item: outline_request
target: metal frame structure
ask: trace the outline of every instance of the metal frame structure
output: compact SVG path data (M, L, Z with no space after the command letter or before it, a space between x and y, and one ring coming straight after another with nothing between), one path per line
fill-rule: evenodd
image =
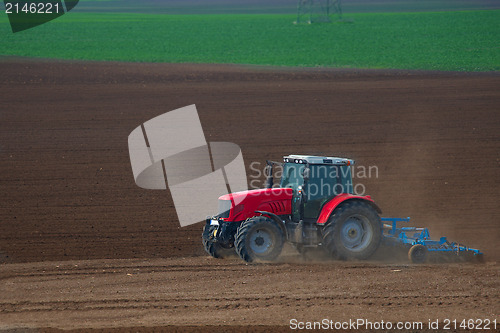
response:
M426 251L438 253L444 253L453 254L459 257L464 256L480 257L483 253L478 250L453 242L449 242L446 237L441 237L439 241L430 239L429 231L427 228L417 227L397 227L398 222L410 223L410 217L406 218L381 218L382 222L391 222L391 224L384 223L384 240L386 244L409 246L421 245L425 247ZM416 232L412 235L408 234L413 231Z
M294 22L295 24L306 23L310 24L314 22L332 22L331 15L337 14L341 20L342 16L341 0L298 0L297 9L297 20Z

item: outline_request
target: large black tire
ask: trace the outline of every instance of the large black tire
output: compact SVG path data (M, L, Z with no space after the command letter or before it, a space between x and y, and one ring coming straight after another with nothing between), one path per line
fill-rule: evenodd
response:
M202 243L205 251L213 257L222 259L225 258L236 257L236 253L234 247L224 247L219 243L206 239L204 235L209 235L213 233L216 227L208 225L205 225L203 234L202 235Z
M362 201L348 201L337 208L331 216L328 221L322 232L323 236L323 244L328 254L335 258L346 260L352 259L361 260L369 259L379 247L382 239L382 226L380 218L377 212L369 203Z
M411 262L415 264L421 264L426 262L427 260L427 249L424 245L420 244L414 244L410 249L408 253L408 257Z
M235 239L235 248L240 258L247 262L252 262L257 260L266 261L273 261L279 256L282 250L284 242L284 234L278 224L273 220L263 216L257 216L244 221L238 228Z

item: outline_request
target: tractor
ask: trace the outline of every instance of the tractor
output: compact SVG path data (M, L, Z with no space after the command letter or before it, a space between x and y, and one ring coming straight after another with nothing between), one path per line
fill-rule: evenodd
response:
M202 242L206 251L215 258L223 258L236 254L246 262L265 261L274 261L280 254L285 242L290 242L301 254L309 248L323 248L332 258L364 260L372 256L381 244L383 236L383 225L379 215L381 211L370 196L362 196L354 194L351 170L354 161L346 158L298 155L284 156L283 162L266 161L266 188L232 193L224 195L219 198L218 214L207 218L202 236ZM273 167L279 165L283 168L279 186L274 185Z

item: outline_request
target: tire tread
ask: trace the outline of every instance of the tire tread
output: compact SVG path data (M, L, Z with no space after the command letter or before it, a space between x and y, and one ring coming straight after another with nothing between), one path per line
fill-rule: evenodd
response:
M277 226L275 221L270 219L263 216L255 216L244 221L239 227L236 233L235 242L235 247L236 251L240 258L247 262L253 262L256 258L251 254L247 248L246 243L246 239L250 230L256 225L263 223L273 224L278 231L280 240L279 239L280 244L277 246L282 247L284 242L284 236L282 231L279 226ZM275 259L273 255L269 260ZM280 250L277 252L281 252L281 248ZM276 256L280 254L278 253Z
M358 259L362 260L367 259L373 254L380 245L382 238L382 225L380 221L380 218L374 208L365 201L347 201L334 210L322 232L323 240L323 245L327 253L334 258L343 260L350 259ZM344 215L353 210L356 211L366 211L376 217L376 222L379 228L378 230L374 230L375 236L374 243L368 246L368 249L360 253L348 253L348 251L341 248L341 247L335 239L340 230L339 222L343 222Z

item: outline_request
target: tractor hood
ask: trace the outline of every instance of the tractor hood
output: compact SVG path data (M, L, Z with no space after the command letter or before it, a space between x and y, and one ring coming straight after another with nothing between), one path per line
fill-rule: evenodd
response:
M241 221L256 215L255 211L265 211L273 213L277 215L287 215L291 214L291 201L293 194L293 189L289 188L271 188L269 189L260 189L237 192L224 195L219 198L219 207L227 207L227 208L231 207L228 214L226 213L223 217L229 221ZM223 213L220 208L219 209L219 214ZM223 210L227 211L227 209L221 209Z
M291 199L293 195L293 189L289 188L271 188L269 189L259 189L243 191L226 194L220 197L219 196L219 200L231 200L238 203L244 200L251 200L259 198L263 198L267 197L269 198L273 198L273 200L280 199Z

